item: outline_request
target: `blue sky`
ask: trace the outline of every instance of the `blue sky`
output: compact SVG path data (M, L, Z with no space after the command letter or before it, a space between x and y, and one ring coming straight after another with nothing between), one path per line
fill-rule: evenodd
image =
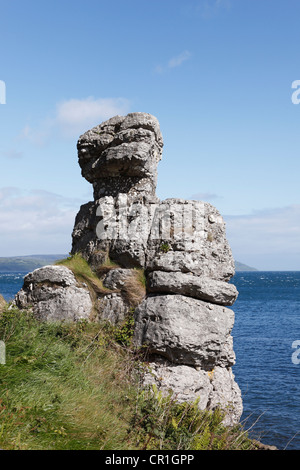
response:
M71 247L71 232L78 207L92 198L92 186L82 178L77 161L76 144L79 135L113 115L139 111L151 113L159 119L164 140L163 158L159 166L157 194L162 199L169 197L194 198L208 201L217 207L226 220L228 238L236 259L260 269L273 270L300 270L300 193L299 186L300 164L300 105L292 103L292 83L300 78L300 2L296 0L118 0L111 2L100 0L8 0L0 2L1 27L0 34L0 80L6 84L6 104L0 104L0 257L38 253L68 253Z

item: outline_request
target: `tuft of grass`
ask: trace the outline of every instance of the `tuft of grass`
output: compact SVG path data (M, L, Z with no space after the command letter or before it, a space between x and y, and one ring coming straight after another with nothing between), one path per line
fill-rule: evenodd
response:
M111 340L106 334L103 326L95 323L83 322L69 324L63 323L42 323L37 321L30 312L11 309L0 315L0 338L6 343L6 365L0 365L0 447L4 449L47 449L51 450L62 449L76 450L95 449L115 450L127 448L127 429L136 398L136 388L130 373L131 354Z
M103 286L102 282L91 268L86 260L82 256L81 254L77 253L72 255L65 259L57 261L55 264L65 266L71 270L75 276L78 281L85 283L92 289L97 293L102 294L112 292Z
M161 244L159 249L160 249L161 252L165 253L169 252L171 248L168 242L162 242L162 244Z
M144 298L146 294L146 280L144 270L136 268L132 270L132 275L128 277L125 281L124 287L122 290L123 297L128 305L132 308L136 308L138 305Z
M118 264L111 260L109 256L107 254L105 262L100 265L102 266L97 267L96 272L99 277L100 278L106 274L111 270L120 268L120 266Z

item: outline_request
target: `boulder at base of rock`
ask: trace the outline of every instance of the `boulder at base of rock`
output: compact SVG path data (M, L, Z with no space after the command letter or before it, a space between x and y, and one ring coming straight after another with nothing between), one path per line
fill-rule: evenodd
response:
M17 294L14 301L18 308L31 308L38 319L45 321L59 321L64 320L71 321L75 321L83 319L89 319L92 312L93 304L88 289L79 285L72 271L63 266L54 266L50 265L37 269L25 276L23 287Z

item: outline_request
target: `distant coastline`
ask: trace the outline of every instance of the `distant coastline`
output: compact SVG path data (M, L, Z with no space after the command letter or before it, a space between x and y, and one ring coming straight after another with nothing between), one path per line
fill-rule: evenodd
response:
M258 271L258 269L249 266L238 261L235 261L235 267L236 271Z
M46 265L55 263L58 260L66 258L69 255L65 254L53 254L49 255L43 254L36 255L17 256L11 257L0 257L0 272L30 272L38 268ZM235 261L235 265L236 271L258 271L257 269L249 266L238 261Z
M69 255L63 254L57 254L49 255L41 254L39 255L18 256L10 257L0 257L0 272L30 272L36 269L49 264L54 264L58 260L66 258Z

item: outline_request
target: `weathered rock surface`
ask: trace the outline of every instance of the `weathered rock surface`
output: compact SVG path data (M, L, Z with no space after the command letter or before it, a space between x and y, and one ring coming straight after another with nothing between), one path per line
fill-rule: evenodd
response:
M217 366L233 366L235 358L232 348L230 335L234 322L234 313L230 309L181 295L159 295L157 296L148 296L135 311L135 334L134 338L137 345L141 346L146 345L150 354L159 354L167 358L172 362L187 365L199 366L205 370L210 370Z
M145 386L155 383L157 387L167 393L172 392L179 403L186 401L194 402L197 399L199 399L199 407L203 410L207 408L209 404L209 398L213 390L209 376L209 375L206 371L185 365L176 365L169 361L158 356L155 361L151 363L151 371L145 372L144 381Z
M155 117L145 113L132 113L126 116L116 116L88 131L80 137L77 143L79 163L84 177L94 185L94 199L107 195L116 196L120 193L127 193L131 195L144 194L155 194L157 171L157 164L161 158L163 142L158 121Z
M72 253L81 252L88 259L90 263L94 263L94 257L109 251L110 257L126 268L141 267L151 271L156 270L174 272L192 273L199 276L204 276L216 280L228 281L233 275L235 271L232 253L226 238L225 223L218 212L211 204L198 201L187 201L179 199L170 199L160 202L156 198L144 199L129 199L126 194L120 194L116 197L106 196L82 206L76 218L72 236L73 238Z
M155 383L157 387L166 393L173 392L174 396L179 403L187 401L194 402L199 399L198 405L201 410L207 409L212 410L219 408L228 411L224 420L224 425L232 425L238 422L243 410L239 387L234 380L234 376L230 368L216 367L210 371L207 371L185 365L176 365L165 359L156 357L156 361L152 363L151 371L145 371L144 380L144 385L150 385Z
M39 268L25 276L23 286L14 299L16 304L20 309L31 308L38 319L49 321L58 321L62 320L75 321L82 319L89 319L92 311L92 303L89 292L86 288L79 286L72 272L67 268L63 266L47 266Z
M109 271L105 276L103 283L104 286L109 289L121 289L125 287L126 285L126 280L127 282L130 277L132 277L133 273L131 269L127 269L117 268Z
M154 270L191 273L200 276L205 276L217 280L228 281L233 275L235 271L232 253L226 237L225 222L217 210L211 204L200 201L190 201L172 198L158 203L153 219L147 247L147 270Z
M202 276L198 276L188 273L155 271L148 274L148 292L153 293L169 293L180 294L202 300L218 304L231 306L236 300L238 293L235 286L222 281L218 281Z
M121 323L125 318L128 311L128 305L124 301L121 295L117 293L111 293L113 294L108 294L98 299L98 303L97 308L98 306L99 317L103 320L108 320L110 323L115 324Z
M212 377L211 381L213 388L213 392L210 396L209 408L212 409L219 407L226 411L226 417L224 424L232 425L239 421L240 417L242 414L243 408L240 390L234 379L234 375L231 368L217 367L212 372Z
M80 210L76 217L72 237L72 253L80 252L96 268L97 258L101 259L107 253L114 260L123 267L127 268L140 267L145 268L147 253L147 245L154 213L157 206L157 198L148 199L137 197L136 199L130 198L125 194L120 194L116 197L110 196L105 196L93 202L81 206Z

